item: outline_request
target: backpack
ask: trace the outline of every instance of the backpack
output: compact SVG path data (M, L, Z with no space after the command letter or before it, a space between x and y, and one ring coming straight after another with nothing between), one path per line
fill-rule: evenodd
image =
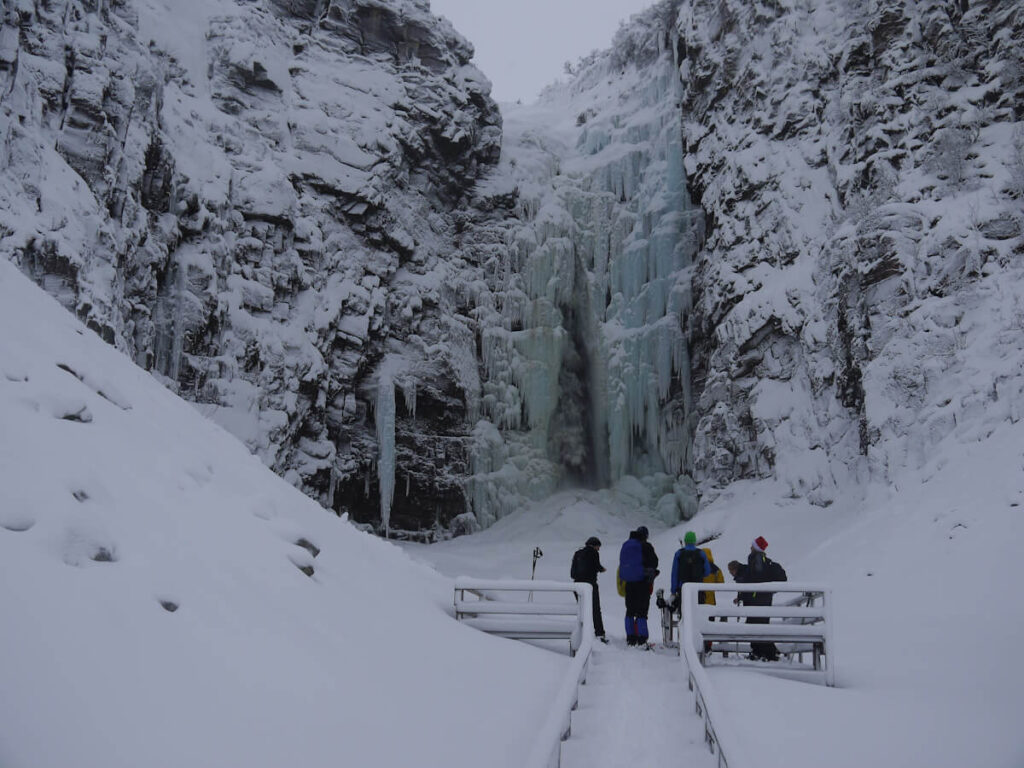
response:
M628 582L637 582L644 581L646 577L643 561L642 544L638 538L631 538L624 543L620 551L619 570L622 580Z
M584 564L583 560L585 552L584 553L584 548L579 548L574 554L571 562L570 577L575 581L583 578L583 574Z
M766 557L765 558L765 574L767 581L776 582L784 582L788 580L787 575L783 567L778 563Z
M678 572L679 583L698 582L702 582L704 578L704 557L701 551L696 549L691 550L683 548L679 551Z

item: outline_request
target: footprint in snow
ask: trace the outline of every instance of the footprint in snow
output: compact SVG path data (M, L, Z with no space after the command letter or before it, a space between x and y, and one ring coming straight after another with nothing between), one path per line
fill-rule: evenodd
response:
M131 410L131 406L123 396L111 384L101 384L91 376L82 374L68 365L63 363L57 363L57 367L73 376L98 395L109 402L122 410L126 411Z
M84 567L91 562L102 563L111 563L119 561L119 555L116 546L97 531L90 528L80 526L69 529L65 536L62 560L68 565L75 567Z
M301 537L293 543L309 552L315 559L319 554L321 550L314 544L304 537Z
M311 578L315 572L314 566L311 558L298 555L290 555L289 559L302 573Z
M180 603L178 600L167 597L158 597L157 599L161 607L166 611L173 614L180 607Z
M35 519L27 513L17 512L4 512L0 519L0 527L11 532L24 532L30 530L36 523Z
M56 418L68 421L82 423L91 423L93 420L93 416L87 405L82 401L77 399L62 397L55 397L50 400L48 411Z

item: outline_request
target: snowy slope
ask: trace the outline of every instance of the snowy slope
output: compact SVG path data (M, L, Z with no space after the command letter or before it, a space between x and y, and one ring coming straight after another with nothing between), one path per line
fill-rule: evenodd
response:
M236 440L204 419L80 324L8 263L0 260L0 598L0 691L0 763L4 768L266 766L460 766L521 764L545 712L539 706L557 686L566 657L483 635L458 625L444 611L451 598L451 582L414 563L391 545L355 530L273 475Z

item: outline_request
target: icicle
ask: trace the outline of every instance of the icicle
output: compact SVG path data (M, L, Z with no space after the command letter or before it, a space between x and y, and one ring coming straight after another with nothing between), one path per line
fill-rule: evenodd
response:
M174 318L172 322L172 343L168 376L177 384L183 351L185 289L185 281L187 270L187 265L178 253L175 257L175 284L174 299L175 305Z
M378 477L380 501L381 522L385 530L385 538L389 537L389 527L395 480L395 418L396 414L394 374L386 358L379 371L375 416L378 446Z
M415 421L416 415L417 389L417 383L415 377L409 376L399 385L401 386L405 407L412 420Z

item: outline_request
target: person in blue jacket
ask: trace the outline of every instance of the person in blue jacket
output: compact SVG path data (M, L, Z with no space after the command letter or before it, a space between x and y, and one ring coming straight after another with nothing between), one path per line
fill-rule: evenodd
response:
M692 531L687 531L684 537L684 546L676 552L673 561L671 576L671 590L674 607L680 606L681 588L683 583L692 582L701 582L711 574L712 569L704 552L696 547L696 534Z
M648 541L648 529L641 525L637 530L632 531L620 549L619 577L625 584L625 600L626 608L625 625L627 645L648 647L649 635L647 621L654 579L658 574L658 558L653 547Z

